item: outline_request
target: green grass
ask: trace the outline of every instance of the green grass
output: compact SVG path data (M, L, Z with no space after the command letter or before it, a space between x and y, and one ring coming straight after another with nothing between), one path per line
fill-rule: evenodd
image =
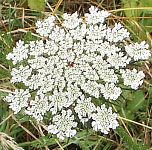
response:
M76 1L74 0L68 1L70 0L48 0L47 4L43 6L37 6L40 11L29 9L31 8L36 9L25 0L5 0L0 6L0 58L0 143L0 150L7 150L12 149L17 150L17 147L21 146L26 150L40 150L59 149L76 150L76 149L89 150L147 150L152 148L152 140L151 142L152 131L152 67L151 61L146 63L142 63L142 68L146 75L144 84L139 91L135 91L126 89L120 100L112 104L114 110L118 112L120 116L119 119L120 126L115 131L111 131L109 135L103 136L87 128L78 132L74 138L61 142L53 136L47 134L44 125L36 122L31 118L21 113L15 116L8 107L7 103L2 100L9 92L16 88L10 83L12 63L6 59L6 55L10 52L15 44L15 42L22 38L26 41L34 40L36 37L31 33L35 30L34 24L38 18L42 18L46 15L52 13L58 13L59 15L65 12L76 12L74 11L84 12L88 9L90 5L94 5L104 9L106 9L113 13L113 15L109 20L109 22L120 21L126 26L131 33L134 41L146 40L149 44L151 49L152 45L152 2L148 1L149 5L142 4L138 5L135 3L131 4L130 10L128 5L123 5L127 0L120 1L118 0L85 0L87 1L80 0ZM137 9L140 10L137 14ZM143 7L148 7L148 9Z

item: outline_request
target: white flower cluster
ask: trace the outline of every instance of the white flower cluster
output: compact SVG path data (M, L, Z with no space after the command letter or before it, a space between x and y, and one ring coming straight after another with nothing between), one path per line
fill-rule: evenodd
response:
M13 52L8 54L7 59L12 60L16 68L13 68L11 73L12 77L11 82L16 84L21 82L25 84L26 90L16 90L14 94L10 94L4 99L9 103L11 109L17 114L22 108L26 114L32 116L38 121L42 121L49 111L51 112L50 125L47 127L49 132L57 135L58 138L62 139L74 136L76 133L77 122L75 122L76 117L83 124L88 121L92 121L92 126L95 131L99 130L103 133L107 134L111 129L115 129L118 125L117 119L117 115L113 113L111 107L106 108L104 104L99 107L94 104L94 101L99 101L99 98L109 100L117 100L122 93L122 89L119 87L120 81L124 80L124 85L129 86L133 89L137 89L142 84L144 76L143 72L135 69L131 70L127 69L129 64L134 61L147 59L151 56L147 45L144 41L140 44L134 43L136 44L125 45L124 42L129 36L129 32L119 23L114 24L112 27L107 26L105 20L110 14L106 11L101 11L91 5L88 13L85 14L85 19L79 18L77 11L73 14L63 14L63 19L62 24L53 16L49 17L43 21L38 21L36 24L37 30L35 31L46 39L42 40L30 41L27 45L22 41L17 42L16 46L13 50Z
M55 17L53 16L51 16L46 19L42 21L37 21L36 23L36 27L39 28L35 31L39 34L41 35L39 36L43 36L46 37L50 34L52 29L54 25Z
M10 94L5 98L3 99L8 102L9 102L9 108L11 108L14 112L14 114L16 114L23 108L27 107L28 105L28 101L31 96L31 94L30 94L28 89L25 90L25 91L22 89L18 90L14 90L16 91L12 94Z
M117 129L115 128L119 125L117 121L116 122L117 115L116 113L112 113L112 109L110 106L108 109L104 106L106 105L104 103L101 107L97 107L97 113L93 113L92 115L93 123L92 121L92 126L95 131L100 131L105 134L108 134L110 128L115 129Z
M90 97L85 99L84 95L83 97L82 95L81 98L77 100L77 104L75 108L75 112L77 113L80 120L83 124L89 120L92 116L92 111L93 113L96 109L95 105L91 102L91 98Z
M77 126L77 122L74 121L74 115L72 115L72 111L70 110L62 110L61 115L55 115L53 118L53 124L50 124L48 127L48 132L51 133L56 134L58 138L62 139L63 141L65 137L72 137L76 134L76 130L74 128L78 127Z
M126 44L125 49L129 56L131 57L136 61L140 60L144 60L148 59L151 55L149 50L148 49L149 45L145 43L147 42L143 41L139 44L140 43L138 43L127 45Z
M28 58L28 46L26 43L24 46L24 42L20 40L18 40L20 41L16 43L16 47L13 48L13 52L8 54L7 57L8 60L12 60L12 61L14 65L23 60Z
M136 72L138 71L134 68L133 70L125 69L127 70L120 70L120 72L122 75L122 77L124 81L124 85L129 86L131 86L131 88L136 90L136 88L137 90L139 85L142 85L143 81L144 76L145 78L145 73L144 75L143 71Z

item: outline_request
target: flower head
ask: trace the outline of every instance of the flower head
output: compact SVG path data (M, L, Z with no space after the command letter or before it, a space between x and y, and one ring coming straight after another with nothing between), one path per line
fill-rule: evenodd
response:
M73 29L77 27L78 25L79 27L79 25L82 21L82 19L80 18L78 18L78 13L76 12L71 15L66 13L63 14L63 18L64 20L62 26L66 27L68 29Z
M9 102L9 108L11 108L14 112L16 114L20 111L22 110L20 109L26 108L28 105L29 98L31 97L31 94L30 94L28 89L25 90L21 89L19 90L14 90L16 91L12 94L10 94L3 99L8 102Z
M13 48L13 52L8 54L7 57L8 60L12 60L12 61L14 65L23 60L28 58L28 51L29 53L28 45L26 44L24 44L24 42L20 40L16 43L16 47Z
M144 60L148 59L151 55L150 51L148 49L149 46L147 45L145 41L142 41L140 44L138 43L127 45L125 46L125 50L128 54L128 55L134 59L134 61L143 60Z
M101 11L97 10L99 9L93 6L92 5L89 9L89 13L87 13L85 14L86 20L86 22L89 24L93 24L102 23L105 21L105 17L106 18L111 14L109 13L108 12L103 10Z
M104 85L100 85L100 89L102 94L103 94L104 98L107 99L115 100L119 97L122 92L120 87L116 87L114 83L107 83Z
M110 26L106 23L106 19L110 14L109 12L90 6L89 13L85 13L84 17L79 16L78 12L71 14L64 13L62 17L63 22L59 22L57 17L53 15L36 23L36 33L43 37L41 40L39 39L31 41L27 44L20 40L16 44L12 52L7 55L7 59L12 60L13 64L15 65L11 73L12 77L11 82L17 84L23 82L25 90L16 90L14 94L9 94L5 99L9 104L10 108L16 113L23 109L26 114L33 117L38 121L43 121L44 118L51 121L48 127L48 132L57 135L57 137L63 140L66 137L73 137L76 133L77 122L75 121L74 117L82 123L85 124L86 122L91 123L94 130L107 134L111 129L115 129L118 125L117 119L117 115L113 113L111 107L106 108L104 104L99 107L98 104L103 100L117 100L123 91L120 85L123 84L132 88L136 89L143 83L144 73L135 69L132 70L128 69L135 61L148 59L150 56L150 51L148 50L148 46L145 42L137 43L129 43L129 32L119 23ZM121 82L123 78L124 83Z
M77 100L77 105L76 103L75 111L78 115L79 118L82 123L86 122L90 119L92 114L96 109L95 105L91 102L91 96L90 98L86 98L86 100L83 94L80 98L80 99Z
M25 68L22 64L21 67L20 65L18 69L14 68L13 68L11 73L12 77L11 82L13 83L17 82L21 82L26 83L26 81L31 74L32 70L33 69L28 66L25 66Z
M144 76L145 78L145 73L144 75L143 71L139 71L139 72L134 68L133 70L125 69L127 70L122 70L120 71L122 75L122 77L124 80L124 85L129 86L131 86L131 88L137 90L140 85L142 85L143 81Z
M97 113L93 113L92 115L93 123L92 121L92 126L95 131L99 131L105 134L109 134L107 133L111 130L109 129L117 129L115 128L119 126L119 125L116 119L117 119L117 115L116 113L112 113L112 109L110 106L108 109L104 106L106 105L104 104L102 105L100 106L102 107L97 107Z
M49 110L49 106L47 97L45 95L41 94L37 95L36 95L34 100L31 100L29 105L25 111L25 113L33 117L37 120L39 121L43 120L43 117L48 110Z
M52 29L54 25L54 22L56 18L53 16L51 16L47 18L42 21L40 21L40 20L36 22L36 28L37 26L36 32L42 36L46 37L50 34Z
M52 122L53 123L48 126L48 132L51 133L56 134L59 139L64 140L65 137L70 137L70 138L74 136L76 134L76 130L75 129L77 126L77 122L74 121L74 116L72 115L72 111L70 110L64 111L66 110L62 110L61 115L57 115L53 117Z

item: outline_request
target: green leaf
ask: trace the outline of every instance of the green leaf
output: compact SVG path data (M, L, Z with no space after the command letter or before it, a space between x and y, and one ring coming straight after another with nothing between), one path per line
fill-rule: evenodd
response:
M46 136L40 137L39 140L37 140L29 141L18 144L19 146L24 147L28 145L29 145L34 148L38 148L38 149L42 148L46 146L49 146L56 145L56 142L54 138L50 138L47 134Z
M152 86L149 86L147 90L148 90L149 97L152 98Z
M95 145L97 145L95 144L99 141L95 140L97 141L90 140L86 138L83 142L81 139L78 143L78 144L80 147L81 148L84 150L90 150L90 148L91 148Z
M28 32L24 35L23 40L27 42L27 41L31 41L39 39L38 38L32 35L32 32Z
M142 18L143 17L140 21L140 24L145 27L145 28L148 32L152 32L152 23L151 18L145 18L147 17L151 17L152 15L152 11L150 12L145 12L145 10L142 14Z
M45 0L28 0L28 5L30 8L31 9L39 11L44 11L45 7Z
M143 0L140 0L142 4L142 6L147 7L152 7L152 1L150 0L145 0L147 1Z
M103 150L108 150L112 147L111 143L107 143L104 147Z
M90 150L90 149L86 144L84 141L80 141L82 142L79 142L79 145L81 149L86 150Z
M2 100L5 96L9 95L7 93L3 92L0 91L0 100Z
M141 2L138 0L121 0L122 3L124 8L136 8L141 7ZM126 16L129 17L136 17L140 16L140 15L142 11L143 10L134 9L132 10L126 10L124 11Z
M152 15L152 8L151 10L145 9L147 10L143 10L142 17L143 17L140 22L141 26L142 24L148 32L152 32L152 25L151 18L147 19L149 18L143 18L146 17L151 17ZM146 3L145 0L141 0L142 6L145 7L152 7L152 0L146 0Z
M144 93L141 91L137 91L134 93L133 94L131 102L128 103L127 109L133 112L137 111L138 110L143 106L144 98Z
M0 79L8 77L10 77L10 73L6 70L5 70L0 67Z
M134 118L134 113L133 113L129 110L128 110L125 108L121 108L121 110L120 115L125 118L129 118L127 119L133 120Z
M121 140L124 144L123 144L125 148L123 149L130 150L147 150L147 147L143 144L145 143L140 142L136 142L138 141L134 138L130 137L126 131L121 127L120 127L116 129L117 134L119 135Z

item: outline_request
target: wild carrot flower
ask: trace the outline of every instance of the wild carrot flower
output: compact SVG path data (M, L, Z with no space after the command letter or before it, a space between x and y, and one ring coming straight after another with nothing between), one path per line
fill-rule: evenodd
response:
M76 128L78 123L86 123L87 121L91 122L92 128L96 131L100 131L106 135L111 129L115 129L118 125L117 114L112 112L112 107L106 108L105 104L99 106L94 101L100 101L100 99L111 100L117 100L123 91L121 88L120 84L124 84L125 86L129 86L133 89L137 89L143 83L144 73L135 69L130 70L128 66L135 61L148 59L151 55L148 46L145 42L137 43L129 43L130 34L119 22L111 26L106 25L106 18L111 14L106 11L100 11L97 7L91 6L88 13L85 14L85 19L80 18L77 12L70 14L64 13L60 23L55 16L51 16L41 21L37 21L36 26L36 33L45 38L45 40L41 40L31 41L27 44L20 40L13 49L13 51L7 55L7 59L11 60L15 66L12 70L11 74L12 76L11 82L16 84L21 82L25 85L25 89L16 90L14 94L9 94L5 99L16 115L21 109L28 115L32 116L38 121L43 121L44 117L49 116L50 123L48 126L48 132L57 135L57 137L63 140L66 137L73 137L76 133ZM76 118L80 120L76 123Z

